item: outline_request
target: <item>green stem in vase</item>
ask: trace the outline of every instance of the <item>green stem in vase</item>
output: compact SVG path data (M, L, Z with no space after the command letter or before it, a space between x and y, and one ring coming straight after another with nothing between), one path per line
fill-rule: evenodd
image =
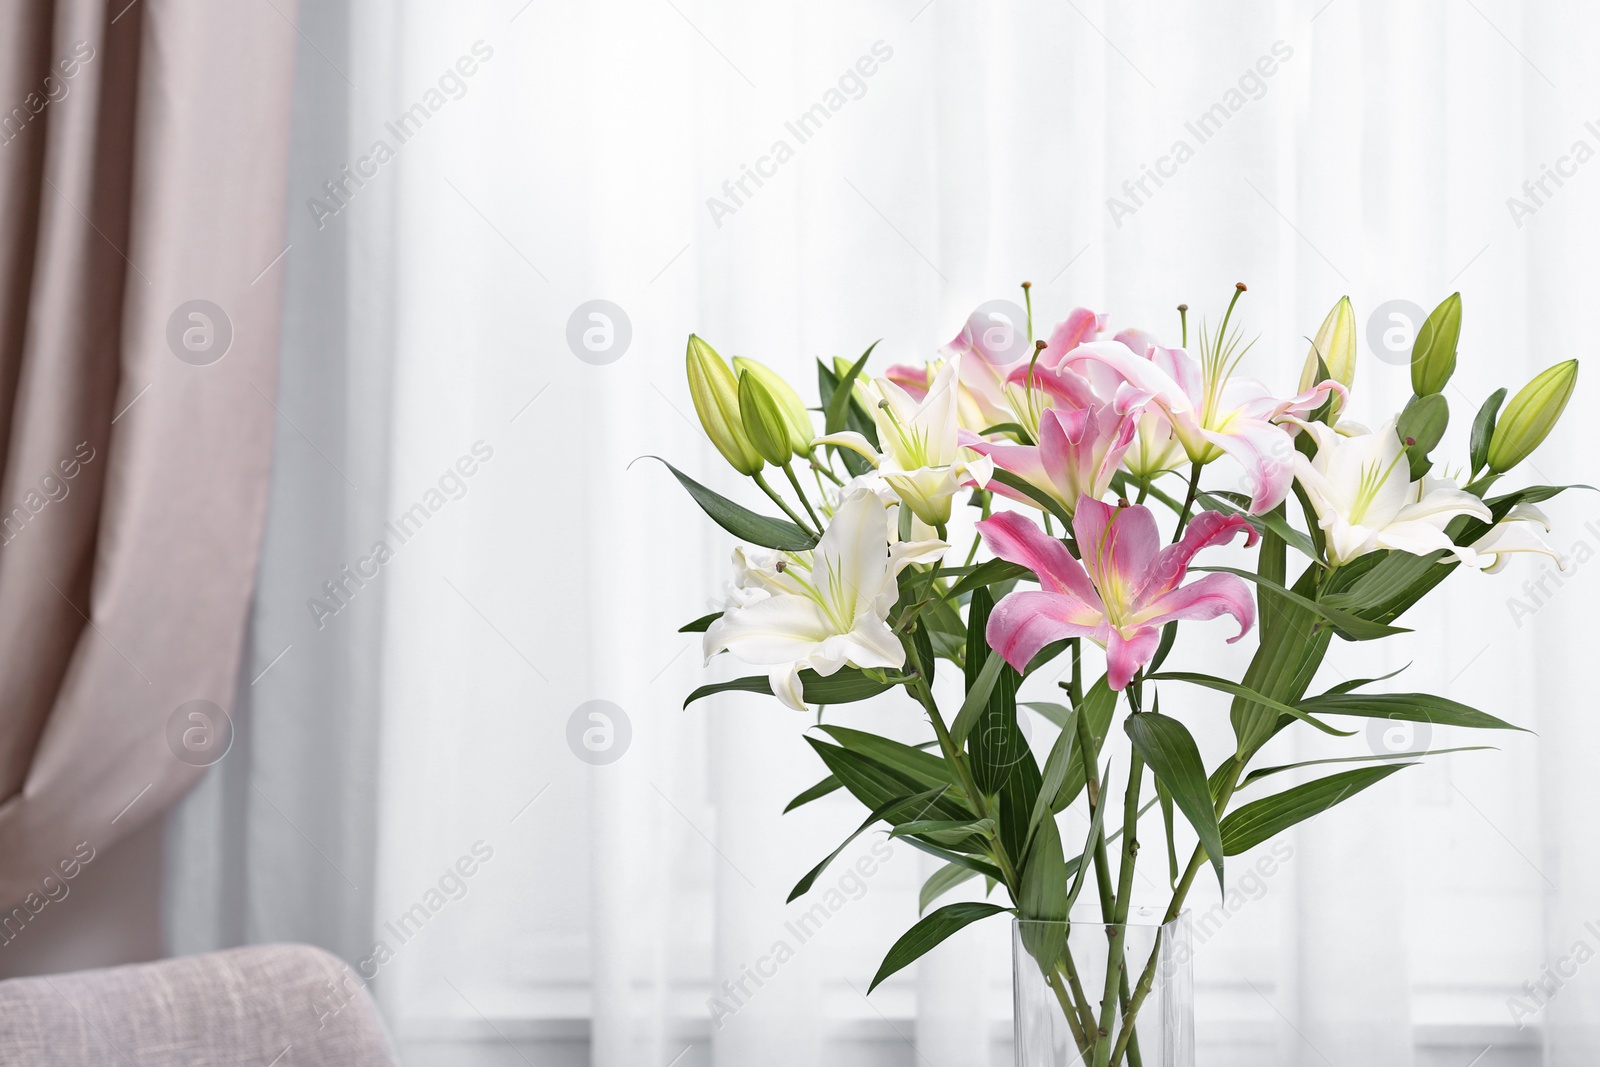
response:
M1120 1057L1133 1039L1133 1021L1152 989L1162 944L1164 931L1158 931L1152 951L1124 1016L1124 1022L1113 1051L1113 1059ZM1205 852L1197 846L1179 882L1163 919L1163 926L1177 918L1198 873L1206 863ZM1219 817L1231 799L1243 769L1243 761L1236 758L1230 764L1215 806Z
M1134 871L1138 849L1137 823L1144 764L1139 751L1135 748L1130 757L1129 779L1125 794L1123 830L1122 858L1107 960L1106 980L1102 1002L1099 1030L1101 1041L1097 1046L1094 1067L1110 1067L1113 1047L1109 1040L1119 1004L1124 970L1127 923ZM1123 1030L1131 1032L1131 1016L1125 1016Z
M1076 1005L1072 997L1063 986L1059 975L1052 968L1045 971L1046 981L1054 993L1071 1030L1080 1054L1080 1059L1087 1057L1091 1051L1090 1038L1079 1017Z
M1062 964L1062 968L1072 992L1084 1033L1089 1034L1095 1033L1096 1026L1087 993L1084 988L1071 955L1070 945L1064 942ZM1088 1043L1082 1043L1087 1057ZM1069 922L1067 940L1070 941L1070 924ZM1069 1011L1069 1024L1074 1021ZM1075 1024L1074 1029L1079 1029Z

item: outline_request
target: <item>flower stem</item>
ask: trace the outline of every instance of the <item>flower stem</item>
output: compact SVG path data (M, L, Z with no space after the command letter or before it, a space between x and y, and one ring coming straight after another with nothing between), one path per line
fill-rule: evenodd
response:
M1078 1006L1062 984L1060 977L1052 967L1046 971L1046 981L1054 993L1072 1032L1074 1040L1078 1047L1081 1058L1088 1054L1091 1047L1089 1033L1085 1030L1078 1013Z
M1190 519L1191 513L1197 497L1199 483L1203 464L1197 461L1192 464L1186 498L1180 513L1175 533L1173 539L1174 543L1181 539L1183 533Z
M823 526L805 493L793 469L792 463L784 463L783 469L789 481L815 526L820 530Z
M1088 997L1072 958L1070 944L1065 944L1063 948L1062 973L1067 979L1080 1013L1083 1030L1086 1035L1095 1032L1095 1024ZM1090 1047L1088 1040L1080 1043L1087 1053ZM1070 942L1070 923L1068 923L1068 940Z
M818 475L820 485L820 478L825 476L837 486L841 486L844 484L838 476L830 469L826 466L820 463L813 457L810 464L811 469Z
M780 495L773 490L759 471L751 476L756 483L780 508L787 516L809 536L816 537L820 536L817 531L812 529L783 499Z
M1158 931L1153 949L1124 1015L1123 1024L1112 1052L1114 1060L1126 1050L1133 1035L1133 1023L1139 1010L1151 991L1162 945L1162 933ZM1177 918L1195 879L1206 859L1203 849L1197 845L1177 887L1163 919L1163 926ZM1242 760L1236 757L1230 764L1223 781L1215 809L1220 818L1235 790L1244 765Z
M1144 763L1136 747L1130 755L1129 777L1124 804L1122 858L1107 965L1099 1028L1102 1038L1109 1038L1120 1001L1121 983L1124 976L1127 923L1134 871L1138 849L1137 824ZM1096 1049L1094 1067L1109 1067L1113 1053L1113 1045L1104 1039ZM1129 1017L1124 1015L1123 1030L1129 1030Z
M1034 340L1032 306L1031 305L1031 282L1024 281L1022 285L1025 301L1028 338L1029 344L1032 345Z
M919 674L911 685L916 697L926 710L945 758L953 767L972 804L973 809L980 819L990 818L987 800L976 784L940 713L927 680ZM994 854L1005 880L1008 891L1016 901L1020 888L1017 872L1004 849L996 847Z

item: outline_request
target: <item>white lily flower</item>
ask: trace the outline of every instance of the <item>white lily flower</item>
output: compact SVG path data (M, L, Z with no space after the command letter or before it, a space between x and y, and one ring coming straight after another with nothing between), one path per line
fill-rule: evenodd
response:
M920 401L892 380L883 376L861 386L873 415L882 452L856 431L845 431L818 438L814 443L847 447L869 459L896 494L923 522L936 527L949 522L952 498L968 482L986 487L993 470L993 462L985 457L965 458L968 454L959 443L958 396L956 385L960 356L943 364Z
M799 671L806 667L825 677L848 665L860 668L898 668L904 665L904 649L885 620L899 598L897 576L907 565L937 561L950 546L942 541L892 543L887 511L872 491L864 489L845 495L816 548L810 552L765 554L746 549L736 550L735 560L739 590L721 617L706 630L703 647L707 659L724 650L751 664L768 666L772 691L787 707L806 711Z
M1336 566L1372 551L1389 549L1424 555L1440 550L1454 553L1462 562L1473 564L1478 556L1472 548L1454 545L1444 528L1457 515L1470 515L1488 522L1492 514L1479 498L1458 488L1452 480L1429 476L1412 483L1405 451L1392 420L1373 434L1346 423L1336 430L1319 423L1293 420L1317 440L1316 456L1309 459L1297 451L1294 455L1295 475L1306 492L1325 534L1330 559Z
M1552 527L1542 511L1532 504L1516 504L1508 514L1489 531L1472 544L1471 548L1478 556L1478 561L1485 573L1497 573L1510 562L1509 556L1516 553L1533 553L1545 555L1554 560L1559 570L1566 570L1566 559L1529 526L1540 525L1547 534Z

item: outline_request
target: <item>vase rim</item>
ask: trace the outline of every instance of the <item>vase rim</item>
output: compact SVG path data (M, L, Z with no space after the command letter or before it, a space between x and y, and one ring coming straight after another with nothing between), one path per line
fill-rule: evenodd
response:
M1121 925L1129 928L1159 929L1188 922L1192 910L1185 908L1174 919L1162 922L1163 909L1134 907L1130 909L1128 921L1122 924L1106 923L1097 915L1084 915L1067 920L1027 919L1013 915L1012 926L1031 925L1065 925L1111 927Z

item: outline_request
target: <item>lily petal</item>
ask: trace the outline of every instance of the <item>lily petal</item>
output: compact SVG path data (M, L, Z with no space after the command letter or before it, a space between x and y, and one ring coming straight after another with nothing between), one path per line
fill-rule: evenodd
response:
M1272 509L1285 498L1293 481L1295 466L1293 458L1297 454L1289 433L1283 428L1262 420L1239 418L1230 423L1226 431L1200 430L1203 437L1243 465L1251 485L1251 501L1248 510L1253 514L1261 514Z
M806 596L777 595L726 613L708 627L703 640L703 649L708 659L720 651L730 651L741 660L760 665L795 661L808 655L834 631L822 608Z
M1124 689L1140 669L1153 658L1160 642L1160 629L1154 626L1137 628L1130 636L1126 636L1119 630L1112 628L1106 648L1108 686L1116 692Z
M1469 565L1476 565L1477 555L1470 547L1455 545L1444 530L1426 521L1396 521L1376 532L1372 540L1373 547L1385 548L1424 556L1436 551L1445 551L1454 555L1462 562Z
M1187 569L1195 554L1204 548L1229 542L1241 529L1247 533L1246 547L1254 546L1260 535L1246 518L1239 515L1229 515L1214 511L1204 511L1195 516L1188 525L1181 540L1160 550L1149 570L1149 578L1139 591L1141 597L1159 596L1176 587L1185 577Z
M792 662L773 667L768 676L770 688L775 696L786 706L794 710L804 712L808 710L804 702L803 686L799 677L799 664Z
M1485 573L1496 573L1509 564L1511 555L1519 553L1533 553L1545 555L1554 560L1559 570L1567 570L1566 559L1529 526L1534 520L1523 522L1509 516L1472 544L1471 549L1477 554L1480 564L1486 559Z
M815 438L812 443L813 447L820 445L831 445L847 448L860 454L876 466L881 466L884 456L870 442L865 436L856 431L848 430Z
M1061 542L1047 535L1026 516L1007 510L975 524L986 546L999 558L1027 567L1036 574L1045 590L1070 596L1102 613L1103 605L1082 565Z
M1232 643L1243 637L1253 625L1255 618L1254 601L1245 582L1235 575L1224 573L1210 573L1187 585L1168 591L1149 603L1138 620L1154 627L1175 620L1209 620L1228 613L1240 623L1239 633L1227 640Z
M989 618L985 634L988 644L1019 672L1023 671L1042 648L1055 641L1070 637L1094 637L1103 622L1100 612L1095 608L1067 594L1028 590L1010 593L994 606Z

